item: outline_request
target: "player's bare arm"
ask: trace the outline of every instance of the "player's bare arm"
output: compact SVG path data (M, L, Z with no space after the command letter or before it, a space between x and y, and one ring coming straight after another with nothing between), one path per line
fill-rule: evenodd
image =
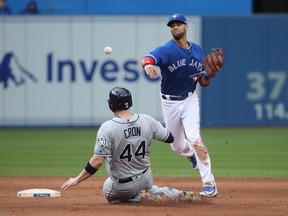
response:
M85 180L94 174L101 166L104 162L105 161L105 157L101 157L93 155L84 168L77 177L69 178L69 180L64 183L61 187L61 190L65 190L72 186L74 186Z

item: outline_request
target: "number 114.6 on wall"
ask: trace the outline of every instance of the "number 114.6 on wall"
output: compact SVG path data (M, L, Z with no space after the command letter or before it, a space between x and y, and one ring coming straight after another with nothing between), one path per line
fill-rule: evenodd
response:
M256 103L253 107L256 113L256 119L258 120L262 120L266 119L271 120L275 119L286 120L288 119L288 112L285 111L285 104L283 103L278 103L275 105L272 104L274 103L264 103L266 104L260 103Z

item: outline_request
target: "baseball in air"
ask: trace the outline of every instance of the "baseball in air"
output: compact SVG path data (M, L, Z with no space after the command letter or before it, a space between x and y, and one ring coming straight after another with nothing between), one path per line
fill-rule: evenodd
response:
M110 46L106 46L104 49L104 53L108 55L112 53L112 48Z

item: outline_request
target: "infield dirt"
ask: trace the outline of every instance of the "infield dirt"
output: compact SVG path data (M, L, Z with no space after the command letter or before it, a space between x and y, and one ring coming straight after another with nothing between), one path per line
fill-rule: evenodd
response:
M61 184L69 178L65 177L0 177L0 216L28 215L47 216L61 216L65 215L74 216L91 216L99 215L108 216L112 215L123 216L133 215L138 216L149 216L153 215L162 216L194 216L211 215L215 216L232 215L271 215L284 216L288 215L288 179L260 178L216 178L219 194L218 198L207 198L197 202L172 202L161 203L149 200L145 200L137 204L109 204L104 198L102 194L102 187L105 177L94 176L84 182L61 193L61 198L20 198L16 196L18 191L33 188L47 188L55 190L60 190ZM154 178L154 184L161 186L165 186L174 187L178 189L194 191L201 191L201 183L199 178L177 177L171 178Z

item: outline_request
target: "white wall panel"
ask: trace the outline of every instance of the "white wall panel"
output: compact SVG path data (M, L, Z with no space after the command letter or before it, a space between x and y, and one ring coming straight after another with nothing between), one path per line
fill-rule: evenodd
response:
M31 65L32 70L34 65L38 65L34 72L39 80L39 82L29 85L31 90L28 97L29 101L28 106L29 119L38 123L38 119L48 124L55 122L56 124L63 123L69 123L69 113L71 97L71 90L70 73L69 68L63 69L63 81L61 82L57 81L58 61L66 61L67 59L71 59L71 55L69 51L69 42L71 37L70 28L70 20L67 18L60 18L55 17L51 18L47 17L41 17L41 20L29 20L27 30L29 50L28 51L30 64L26 66ZM48 71L48 64L51 63L52 82L47 81ZM48 61L48 56L51 55L51 61Z
M12 122L21 124L25 122L25 116L27 112L26 101L27 91L27 87L24 85L20 85L20 83L24 83L24 76L22 72L18 69L17 65L20 61L21 57L23 64L27 63L27 58L25 55L27 49L25 44L27 39L25 35L25 28L26 22L22 20L12 19L5 22L0 22L4 29L3 34L4 40L2 46L4 47L4 51L1 56L1 74L5 67L6 72L13 71L12 75L10 72L10 80L11 81L7 80L5 88L3 80L2 80L0 89L3 103L1 107L3 109L2 114L5 118ZM4 58L6 58L8 64L4 65Z
M69 48L71 53L71 58L75 64L77 80L77 82L71 85L71 91L72 95L70 105L70 111L69 113L72 124L82 124L86 125L91 123L93 123L91 117L93 108L93 95L91 81L95 76L97 70L93 70L93 66L95 58L92 47L94 47L93 42L94 41L92 29L91 17L72 17L71 21L70 42Z

